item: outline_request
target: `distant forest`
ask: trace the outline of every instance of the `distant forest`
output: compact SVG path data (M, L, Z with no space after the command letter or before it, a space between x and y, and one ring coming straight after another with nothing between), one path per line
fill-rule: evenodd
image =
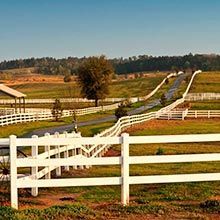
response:
M189 54L182 56L159 56L157 57L145 55L134 56L127 58L119 58L109 59L115 69L116 74L124 74L137 72L152 71L174 71L190 69L202 69L203 71L214 70L220 70L220 56L214 54L206 55L194 54L196 55ZM73 75L77 73L77 68L87 57L80 58L74 57L70 57L61 59L57 59L49 57L43 58L37 58L21 59L8 61L4 61L0 63L0 70L4 70L18 68L36 67L39 73L50 75L56 75L60 74L65 75Z

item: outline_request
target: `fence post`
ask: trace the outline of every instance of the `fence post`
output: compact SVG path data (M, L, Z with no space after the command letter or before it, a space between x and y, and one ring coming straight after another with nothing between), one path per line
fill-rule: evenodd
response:
M32 153L32 158L37 159L38 151L38 145L33 145L31 149ZM32 167L31 170L31 175L34 177L32 178L36 180L37 178L38 167L36 166L37 167ZM37 196L38 194L38 187L34 187L32 188L31 189L31 195L33 196ZM32 138L37 139L38 137L37 135L33 135Z
M57 144L56 148L58 152L55 156L55 158L60 158L60 146L58 145ZM57 169L56 167L56 176L61 176L61 169L60 165ZM55 137L58 138L59 138L59 132L55 132Z
M9 139L10 141L10 182L11 200L11 207L17 209L18 209L18 197L17 180L17 164L16 166L17 154L16 137L15 135L11 135Z
M68 144L66 147L66 151L64 151L64 158L68 158L69 157ZM65 137L66 139L68 137L68 133L66 131L63 132ZM65 166L64 169L64 170L69 171L69 166Z
M208 110L208 118L210 118L210 110Z
M45 145L44 147L44 151L47 152L48 152L48 161L50 158L50 145ZM50 179L51 177L51 172L50 171L45 175L45 179ZM45 137L50 137L50 133L45 133ZM50 166L48 166L48 170L50 170Z
M72 154L72 156L78 155L77 154L77 149L75 145L74 144L74 149L71 150ZM74 169L77 169L77 166L75 165L71 167ZM76 135L78 133L73 132L72 133ZM76 138L76 137L75 136L75 138Z
M121 175L122 179L121 192L121 202L123 205L127 205L129 202L129 135L128 133L124 133L120 136L122 137L121 154L122 161L121 168Z

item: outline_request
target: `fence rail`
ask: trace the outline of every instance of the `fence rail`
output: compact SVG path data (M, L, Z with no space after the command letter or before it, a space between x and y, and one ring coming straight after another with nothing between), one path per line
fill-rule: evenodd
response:
M193 118L200 118L198 117L207 118L216 118L220 117L220 110L188 110L186 117Z
M186 118L219 118L220 116L220 110L191 110L185 109L187 110L174 110L167 112L166 112L162 114L157 117L159 119L164 119L168 120L171 119L179 119L184 120Z
M130 136L127 134L123 134L119 137L98 137L72 138L68 137L64 138L47 137L41 138L16 138L16 136L10 136L10 141L11 193L11 204L13 208L18 208L18 188L32 188L32 195L37 196L39 187L56 187L79 186L110 185L121 185L121 202L125 205L129 203L129 184L165 183L203 181L220 181L220 173L206 173L184 174L177 174L145 176L129 176L129 164L172 163L200 162L209 161L220 161L220 153L198 154L169 155L153 156L129 156L129 149L131 144L171 143L213 142L220 142L220 134L179 135L167 135L145 136ZM61 170L61 167L78 166L91 166L94 165L121 165L121 175L116 177L104 177L82 178L65 178L53 179L49 174L53 169L57 169ZM121 144L121 156L117 157L87 157L83 155L72 155L72 150L76 150L76 146L83 146L88 151L92 152L94 143L96 145L112 145ZM28 147L32 145L32 156L25 158L17 158L17 147ZM31 167L31 173L27 176L23 177L16 174L19 167ZM44 146L45 152L38 155L38 147ZM44 167L44 170L38 170L38 167ZM58 172L60 176L62 174Z
M190 93L186 95L185 100L188 101L196 101L211 100L219 100L220 98L220 93Z

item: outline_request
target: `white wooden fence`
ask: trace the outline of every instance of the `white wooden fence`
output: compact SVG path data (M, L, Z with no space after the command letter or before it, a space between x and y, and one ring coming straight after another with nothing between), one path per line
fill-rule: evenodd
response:
M49 120L53 118L52 113L51 115L51 110L47 109L35 109L31 108L33 109L26 109L26 112L29 112L27 113L22 113L10 115L6 115L0 116L0 126L2 126L19 123L44 120ZM105 106L93 107L81 109L77 109L76 112L77 115L82 115L99 112L100 111L104 111L113 110L119 107L119 103L115 103L115 104ZM184 102L184 98L176 100L174 103L166 107L161 109L158 113L158 115L166 112L171 110L177 106L178 105ZM74 112L73 110L64 110L62 114L64 118L65 117L72 116ZM160 86L164 83L166 79L171 77L174 76L182 74L182 72L178 72L180 73L174 74L175 73L170 74L163 80L159 86ZM196 74L201 72L200 70L196 71L192 77L192 79L193 79ZM157 88L151 92L154 92L149 94L149 95L154 93L159 89ZM192 80L191 80L189 86L187 88L188 91L192 83ZM142 116L145 117L145 114ZM137 118L139 117L138 115Z
M220 153L198 154L167 155L155 156L129 156L129 144L136 144L169 143L215 142L220 142L220 134L179 135L139 136L131 136L123 133L121 137L99 137L69 138L71 137L61 138L48 137L42 138L16 138L16 136L10 136L10 160L11 174L10 178L11 182L11 207L18 209L18 188L31 188L33 197L38 195L38 188L43 187L59 187L115 185L121 185L121 202L126 206L129 202L129 184L144 184L167 183L187 182L206 181L220 181L220 173L206 173L184 174L152 175L146 176L129 176L129 165L134 164L169 163L177 163L215 161L220 161ZM61 167L78 166L91 166L94 165L121 165L121 175L114 177L101 177L79 178L66 178L52 179L50 174L52 170L59 169L58 174L61 175ZM112 145L121 144L121 156L113 157L86 157L83 153L77 156L72 154L72 150L76 150L77 146L81 146L81 148L87 155L93 152L94 144L97 146L102 145ZM32 156L25 158L17 158L17 147L28 147L32 146ZM31 174L22 177L18 175L18 168L31 167ZM38 155L38 148L43 146L46 151Z
M50 109L25 109L27 110L25 111L29 113L21 113L16 114L4 115L0 116L0 126L4 126L13 124L22 123L28 122L45 120L49 120L54 118ZM76 109L75 111L76 115L83 115L100 112L103 111L108 111L116 109L119 105L119 103L115 103L115 104L105 106L93 107L81 109ZM74 112L74 110L63 110L62 112L62 116L60 117L66 117L73 116Z
M220 110L190 110L187 109L183 110L174 110L167 112L166 112L162 114L157 116L158 119L164 119L168 120L173 119L179 119L184 120L186 118L220 118Z
M148 99L154 95L154 93L155 95L157 91L165 84L166 80L172 77L175 77L180 75L184 73L181 71L177 72L179 73L171 73L165 77L159 85L151 92L147 95L143 97L139 97L138 99L139 101L143 101Z
M220 117L220 110L188 110L186 117L193 118L216 118Z
M187 94L188 94L193 82L196 75L202 72L201 70L198 70L194 72L188 85L186 90L183 95L183 98L185 98Z
M10 115L15 114L15 109L13 108L0 108L0 116L3 115Z
M211 100L219 100L220 98L220 93L190 93L186 95L185 100L188 101L196 101Z
M149 99L152 96L159 90L166 81L166 79L168 79L172 77L175 77L184 73L181 71L177 73L171 73L163 79L161 83L151 92L147 95L143 97L133 97L129 98L129 101L132 103ZM65 103L80 102L84 103L89 102L95 102L95 100L91 100L84 98L61 98L59 99L61 103ZM52 99L27 99L24 101L28 104L35 104L37 103L42 104L49 103L53 103L55 102L55 98L50 98ZM128 98L106 98L101 101L103 102L121 102L126 100ZM8 99L1 99L0 102L0 104L14 104L14 100Z

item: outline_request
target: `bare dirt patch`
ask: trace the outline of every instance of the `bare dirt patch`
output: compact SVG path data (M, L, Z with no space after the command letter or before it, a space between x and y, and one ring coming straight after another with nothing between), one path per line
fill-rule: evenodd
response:
M40 192L40 194L36 197L31 196L23 198L20 198L20 204L19 209L33 208L42 209L47 208L51 206L58 205L73 204L76 200L76 199L79 195L80 194L72 193L68 193L58 190L56 190L56 191L48 193L49 192ZM67 199L64 198L69 198Z

